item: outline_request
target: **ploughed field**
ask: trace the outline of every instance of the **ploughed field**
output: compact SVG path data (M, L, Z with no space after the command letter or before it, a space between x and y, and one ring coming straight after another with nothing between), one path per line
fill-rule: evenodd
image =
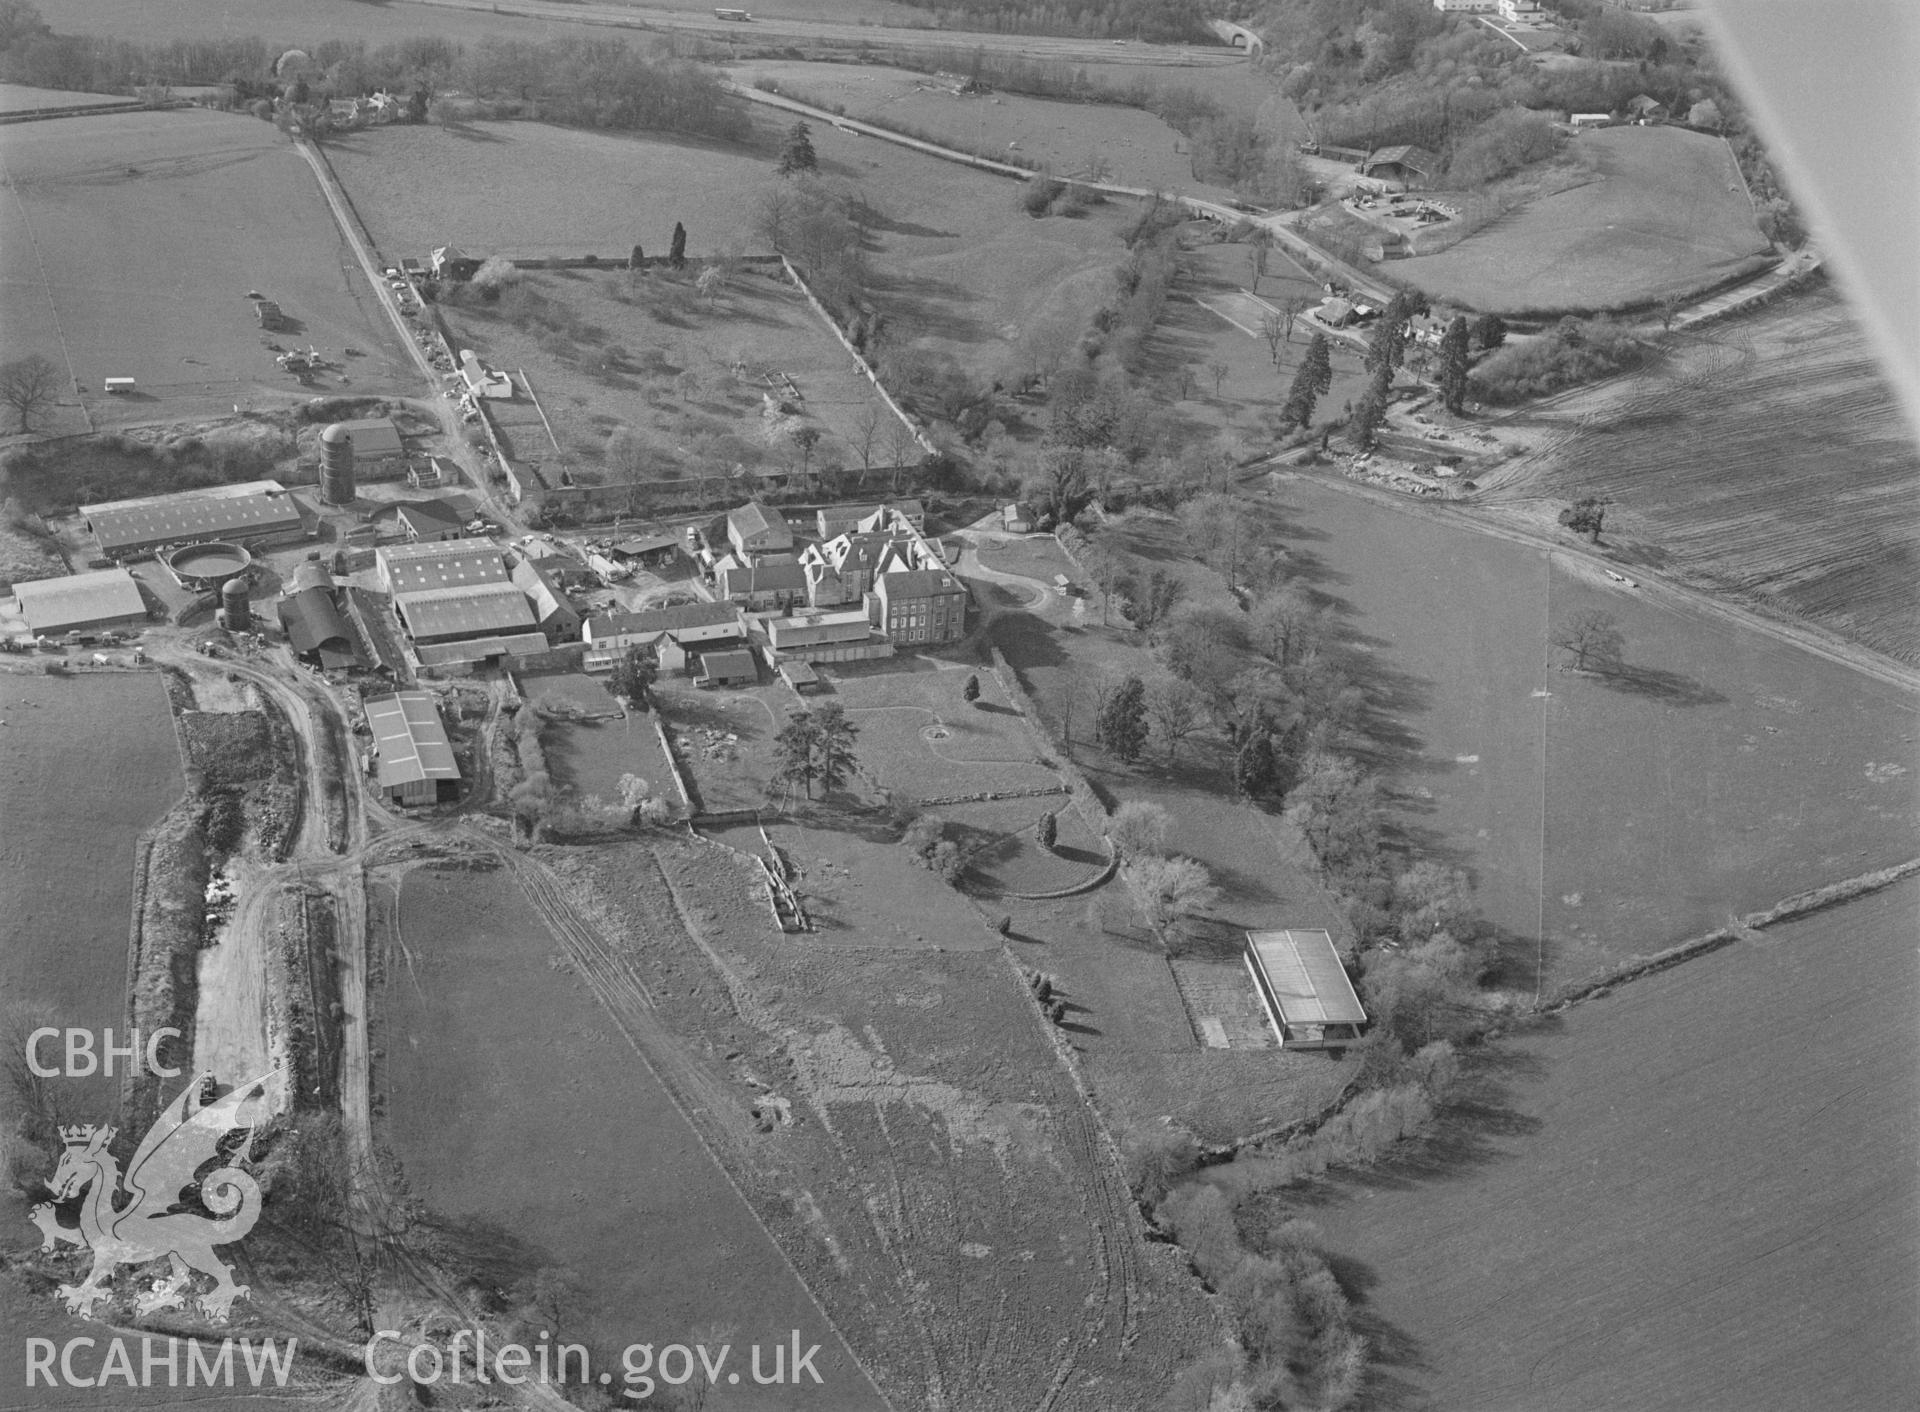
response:
M74 679L8 674L0 677L0 820L0 898L0 994L40 1024L122 1032L126 1028L129 930L137 837L178 799L183 789L180 755L163 681L158 673L100 673ZM60 1085L105 1106L73 1121L111 1121L118 1078L101 1085L98 1080L60 1080ZM14 1099L10 1090L0 1100L10 1112Z
M799 1329L802 1346L819 1342L821 1387L782 1388L775 1406L852 1408L878 1405L860 1372L750 1209L517 887L511 873L428 870L410 873L399 895L399 937L384 960L383 1038L389 1138L405 1169L410 1190L449 1229L500 1262L501 1279L531 1281L545 1268L548 1287L557 1291L566 1337L588 1344L597 1366L618 1368L620 1350L634 1343L696 1342L698 1328L731 1330L713 1342L770 1345Z
M227 413L234 404L299 392L299 385L275 365L267 340L289 347L313 346L350 375L355 394L414 390L415 382L387 319L337 230L311 170L274 126L248 116L193 110L95 115L20 125L10 131L0 155L9 190L0 206L0 295L10 351L43 353L62 374L56 431L84 431L69 373L97 422ZM280 334L259 329L249 292L275 300L292 323ZM108 398L101 389L105 377L135 377L136 394Z
M1911 1117L1920 1099L1913 1016L1920 1000L1912 943L1920 883L1913 881L1788 924L1598 998L1501 1045L1499 1054L1474 1066L1445 1136L1408 1159L1334 1182L1300 1206L1320 1227L1346 1287L1363 1295L1363 1329L1383 1366L1374 1389L1381 1405L1504 1412L1904 1406L1920 1381L1913 1317L1920 1290L1912 1233L1920 1223L1920 1147Z
M1905 662L1920 662L1920 455L1858 323L1831 288L1786 298L1767 310L1678 341L1674 355L1648 371L1556 401L1538 419L1548 437L1537 453L1480 477L1486 499L1520 513L1537 511L1540 497L1562 503L1590 494L1610 498L1606 538L1622 558L1806 618Z
M1413 843L1469 869L1485 917L1518 942L1547 936L1545 954L1515 955L1516 980L1532 981L1537 962L1547 989L1725 923L1730 913L1760 910L1791 894L1920 855L1912 760L1920 723L1911 694L1697 610L1651 586L1627 591L1578 560L1460 529L1296 479L1273 498L1273 533L1311 585L1331 599L1351 639L1350 657L1383 713L1373 740L1377 763L1387 770L1395 823ZM1602 675L1573 674L1549 639L1585 610L1611 613L1625 638L1622 668Z
M1592 181L1530 202L1443 252L1393 262L1391 274L1435 299L1483 311L1517 314L1633 307L1701 289L1765 265L1768 247L1754 223L1751 202L1732 154L1722 139L1671 127L1620 127L1582 133L1571 139L1575 155L1592 162Z

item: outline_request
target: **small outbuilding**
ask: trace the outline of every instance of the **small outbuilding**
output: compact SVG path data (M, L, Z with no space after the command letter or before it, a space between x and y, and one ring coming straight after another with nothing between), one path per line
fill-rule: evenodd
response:
M758 681L758 667L752 652L749 648L705 653L700 656L700 674L697 680L699 685L707 687L752 684Z
M1004 506L1002 512L1003 527L1010 533L1028 533L1038 529L1038 517L1033 507L1027 503L1016 501Z
M459 508L438 499L403 504L398 510L397 517L410 543L441 542L462 539L464 521Z
M1283 1049L1334 1048L1356 1041L1368 1019L1328 933L1322 929L1247 932L1246 963Z

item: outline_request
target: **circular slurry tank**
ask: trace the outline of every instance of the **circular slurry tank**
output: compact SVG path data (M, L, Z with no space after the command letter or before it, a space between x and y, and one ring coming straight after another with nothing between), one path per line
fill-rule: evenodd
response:
M167 555L165 562L172 575L184 586L209 591L218 590L230 580L246 573L252 562L251 553L241 545L223 542L209 542L186 546Z

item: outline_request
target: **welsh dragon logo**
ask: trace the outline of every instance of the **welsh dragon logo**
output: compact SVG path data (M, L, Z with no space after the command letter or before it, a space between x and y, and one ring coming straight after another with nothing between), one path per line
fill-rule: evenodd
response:
M257 1120L240 1118L241 1110L264 1095L268 1075L209 1102L202 1101L214 1077L203 1073L174 1099L141 1141L123 1178L117 1159L108 1150L117 1129L90 1125L61 1128L64 1153L47 1187L57 1203L85 1194L77 1232L57 1223L50 1203L35 1207L31 1217L44 1233L43 1251L60 1242L86 1245L94 1259L85 1281L59 1287L69 1311L91 1317L95 1305L112 1298L109 1284L118 1267L171 1259L171 1278L158 1280L135 1301L139 1314L184 1306L194 1270L213 1278L215 1286L197 1299L208 1317L224 1322L235 1299L247 1294L250 1287L234 1283L232 1267L219 1260L214 1247L233 1244L247 1235L260 1216L260 1186L222 1150L233 1133L246 1128L249 1146ZM184 1207L183 1194L191 1187L213 1218Z

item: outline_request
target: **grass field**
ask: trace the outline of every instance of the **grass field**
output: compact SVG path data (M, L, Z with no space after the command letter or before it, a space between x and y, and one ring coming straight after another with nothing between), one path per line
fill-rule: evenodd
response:
M1038 747L991 674L937 666L931 660L907 657L882 666L834 673L834 695L859 731L856 748L861 774L874 788L893 792L904 799L939 798L1051 786L1060 783L1058 775L1038 762ZM979 703L969 705L960 695L970 675L978 675L981 691Z
M1920 1150L1911 1116L1920 1100L1912 1017L1920 1002L1911 944L1920 886L1912 882L1776 929L1584 1005L1531 1034L1511 1039L1473 1073L1449 1136L1409 1160L1337 1182L1302 1212L1321 1227L1343 1285L1364 1298L1365 1332L1384 1367L1374 1390L1376 1405L1412 1408L1682 1410L1903 1405L1920 1376L1911 1318L1919 1294L1911 1235L1920 1219Z
M1061 177L1090 176L1096 163L1106 169L1104 180L1145 189L1176 190L1228 200L1232 192L1195 181L1187 138L1144 109L1113 105L1059 102L1013 94L959 95L953 91L959 81L881 65L820 64L763 59L740 65L732 76L744 85L768 79L789 97L839 111L850 118L896 128L934 142L1017 164L1033 163Z
M1920 853L1920 822L1906 769L1920 725L1911 696L1759 635L1747 633L1646 592L1627 591L1545 561L1538 551L1388 510L1331 489L1295 481L1272 502L1276 532L1307 579L1336 603L1357 664L1391 727L1376 734L1377 763L1389 770L1397 825L1426 851L1469 867L1486 918L1514 937L1547 936L1546 981L1551 986L1725 922L1729 912L1756 910L1795 892ZM1625 670L1603 681L1566 674L1547 634L1587 608L1614 614L1625 637Z
M1170 301L1157 324L1149 347L1150 367L1174 412L1190 433L1228 428L1246 436L1254 448L1274 439L1274 423L1314 332L1304 319L1297 319L1291 337L1281 342L1277 365L1260 330L1265 308L1233 296L1255 284L1244 244L1203 244L1188 256L1189 275L1182 288L1191 298ZM1258 298L1279 309L1290 298L1305 298L1316 304L1325 297L1321 285L1276 247L1268 251L1267 273L1258 279ZM1365 389L1360 353L1341 339L1328 339L1334 383L1316 406L1316 420L1327 421ZM1192 373L1185 397L1177 399L1182 370ZM1224 363L1226 371L1216 388L1212 365Z
M519 677L520 690L531 700L557 705L565 703L583 712L583 719L552 724L543 734L543 748L557 784L580 798L597 797L608 806L620 803L620 777L630 772L649 782L652 793L679 804L650 714L624 712L599 679L576 673L550 673Z
M708 965L647 947L636 952L645 976L670 1020L690 1017L727 1048L736 1069L791 1103L795 1123L779 1127L761 1150L789 1246L898 1406L993 1410L1031 1403L1036 1388L1061 1387L1055 1407L1081 1412L1161 1409L1173 1371L1216 1338L1211 1312L1176 1254L1144 1240L1093 1119L986 926L972 922L986 949L844 948L775 932L740 863L718 848L681 845L660 850L660 859L704 946L730 977L722 990ZM642 931L663 901L619 850L595 850L591 887ZM840 835L786 829L798 861L833 856Z
M97 673L69 680L10 673L0 677L0 720L4 720L4 748L0 748L0 817L8 821L0 840L0 995L54 1025L125 1029L129 926L136 838L177 800L184 789L180 755L162 679L150 673ZM108 1121L117 1100L117 1081L63 1080L99 1106L89 1121ZM0 1108L11 1114L13 1094L0 1092Z
M401 890L399 942L387 959L384 1010L389 1131L414 1195L435 1212L475 1234L495 1227L509 1236L499 1257L562 1266L578 1282L565 1298L567 1324L602 1357L631 1343L680 1339L698 1326L731 1326L735 1344L768 1343L794 1329L824 1348L817 1362L825 1387L793 1396L792 1406L865 1406L845 1354L774 1247L655 1080L569 964L508 873L413 872Z
M93 105L111 101L120 101L132 106L139 100L129 98L116 98L110 95L40 88L10 83L0 83L0 113L11 113L45 109L66 108Z
M1822 289L1784 299L1769 309L1678 342L1674 355L1646 372L1557 402L1535 418L1539 449L1480 479L1488 498L1504 512L1535 519L1582 495L1608 497L1607 539L1620 558L1810 619L1900 660L1920 663L1920 617L1915 611L1920 558L1920 457L1858 324L1834 291Z
M478 123L459 129L399 126L344 137L329 146L332 161L383 254L391 260L452 240L475 255L623 255L638 241L649 253L664 253L674 222L686 224L690 256L707 257L733 245L762 250L754 216L763 193L777 184L772 170L784 124L777 113L755 109L756 140L747 146L592 133L529 123ZM976 377L1005 372L1021 330L1043 320L1071 323L1075 331L1107 291L1107 273L1124 255L1115 234L1127 213L1119 206L1096 208L1085 218L1034 220L1015 208L1016 183L820 124L812 136L824 179L857 186L879 215L870 246L872 295L898 331L919 344L951 353Z
M1499 313L1546 313L1644 305L1702 288L1763 264L1767 246L1754 224L1750 201L1727 145L1719 139L1668 127L1621 127L1584 133L1573 139L1575 153L1593 164L1594 179L1586 184L1534 201L1438 254L1394 261L1388 272L1439 300Z
M101 115L22 125L9 133L1 160L8 186L0 212L0 303L7 315L9 348L47 355L63 373L58 431L86 430L75 401L76 385L97 422L226 414L235 403L280 402L311 392L275 366L246 295L256 290L278 301L297 329L273 337L288 345L313 345L348 368L351 392L374 394L418 389L393 331L340 237L311 172L276 128L253 118L197 110ZM106 398L100 387L105 376L134 377L136 395ZM346 378L329 376L324 390L337 391ZM366 356L343 358L347 346Z
M885 465L898 423L853 361L778 268L745 268L710 300L663 271L634 280L624 271L525 272L520 286L497 305L478 303L445 310L461 347L471 347L491 364L526 374L540 403L495 404L513 455L566 464L580 484L669 478L694 472L721 476L742 465L762 469L863 468L862 433L870 415L873 432L863 454L875 465ZM802 415L784 420L766 417L767 400L792 401L783 378L792 378ZM806 457L784 429L801 425L821 434ZM533 317L517 312L519 299L538 300Z

